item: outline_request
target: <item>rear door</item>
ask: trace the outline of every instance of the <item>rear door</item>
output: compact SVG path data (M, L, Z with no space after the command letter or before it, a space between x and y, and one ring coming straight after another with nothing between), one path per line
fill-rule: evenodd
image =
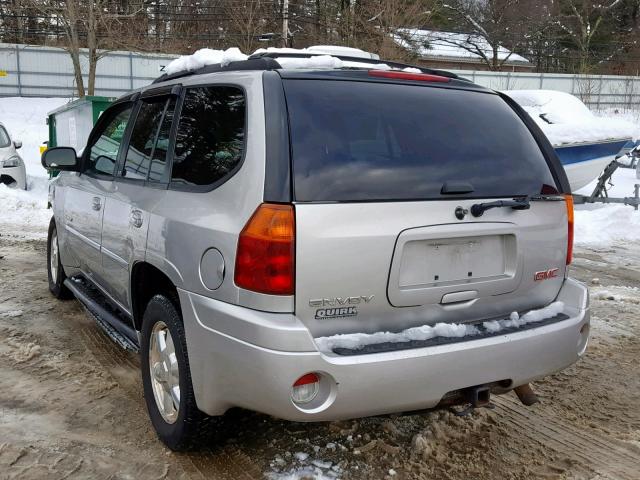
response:
M296 217L296 313L316 336L351 332L398 331L410 327L441 322L465 322L502 317L514 311L544 306L554 300L562 283L567 245L567 211L548 163L528 128L503 99L491 92L389 83L288 79L284 81L289 114ZM530 209L494 208L475 218L469 211L474 204L532 196L542 196L550 201L532 201ZM544 281L535 281L536 272L556 269L556 276Z
M132 300L128 297L130 270L136 260L144 260L150 214L167 187L169 176L167 161L170 134L176 102L176 96L155 96L142 99L139 103L134 123L117 172L115 186L106 199L102 239L102 261L108 292L125 308L130 309Z

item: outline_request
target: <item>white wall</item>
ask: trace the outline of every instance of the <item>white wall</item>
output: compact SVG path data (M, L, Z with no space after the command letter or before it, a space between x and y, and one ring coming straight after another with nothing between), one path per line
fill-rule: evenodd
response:
M0 96L73 97L77 95L71 59L66 51L59 48L0 43L0 72L6 72L6 76L0 76ZM131 90L148 84L162 74L161 67L166 65L177 56L160 54L146 54L119 51L107 53L98 63L96 74L96 95L111 96L119 96ZM88 72L88 58L85 50L83 50L81 60L84 73ZM85 90L89 82L86 74L84 78Z
M539 89L557 90L573 94L579 98L592 109L597 110L617 109L621 111L640 110L640 77L634 76L556 74L548 73L496 72L460 70L453 72L476 83L496 90Z

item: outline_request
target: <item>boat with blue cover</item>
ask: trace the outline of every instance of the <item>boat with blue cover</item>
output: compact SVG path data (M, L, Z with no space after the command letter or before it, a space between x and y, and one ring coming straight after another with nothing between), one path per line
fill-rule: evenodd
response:
M634 146L632 139L636 136L637 128L633 123L621 119L596 116L577 97L564 92L544 90L513 90L504 92L522 106L543 131L553 146L566 171L572 191L574 192L584 187L596 179L609 163Z

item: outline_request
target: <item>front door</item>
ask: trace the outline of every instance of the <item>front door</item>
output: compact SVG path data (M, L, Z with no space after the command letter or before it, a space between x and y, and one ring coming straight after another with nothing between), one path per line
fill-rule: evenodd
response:
M70 177L68 190L65 195L64 208L65 227L67 231L70 244L84 273L99 284L102 274L101 248L102 234L102 226L106 195L112 190L115 168L124 133L131 113L131 105L119 105L107 111L96 126L85 149L82 175Z

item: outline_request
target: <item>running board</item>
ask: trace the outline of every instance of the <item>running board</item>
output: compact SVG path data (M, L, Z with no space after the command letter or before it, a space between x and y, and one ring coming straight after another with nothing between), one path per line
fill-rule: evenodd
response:
M70 290L91 316L95 319L98 324L113 341L126 350L138 353L139 349L137 333L131 326L126 324L126 320L113 312L106 306L107 302L106 298L95 289L88 285L84 279L68 278L64 281L64 285Z

